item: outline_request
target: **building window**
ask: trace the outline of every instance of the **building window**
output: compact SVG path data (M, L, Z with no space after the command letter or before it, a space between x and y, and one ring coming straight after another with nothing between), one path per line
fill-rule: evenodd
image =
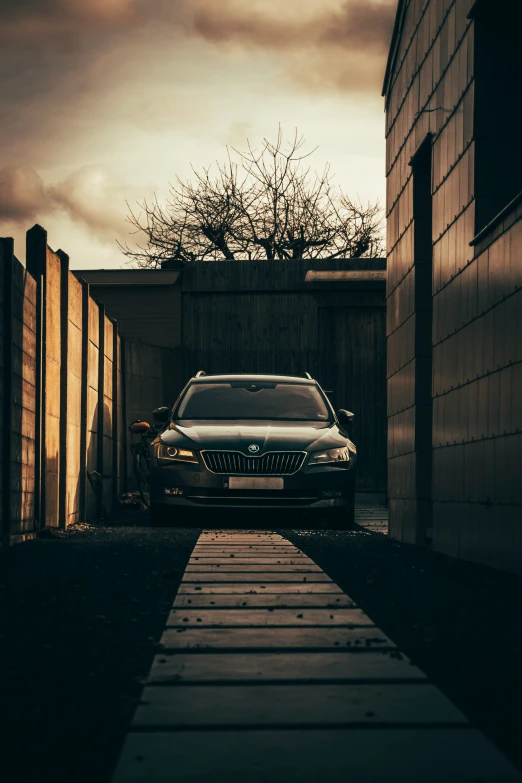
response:
M520 118L521 58L522 3L509 0L477 0L470 14L474 22L474 58L475 96L474 119L475 161L475 233L481 231L522 189L522 139Z

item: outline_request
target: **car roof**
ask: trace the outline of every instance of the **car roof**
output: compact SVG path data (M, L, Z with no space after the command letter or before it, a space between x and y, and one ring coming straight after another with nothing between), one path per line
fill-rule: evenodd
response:
M238 381L269 382L284 382L307 385L317 385L315 380L298 376L271 375L253 374L218 374L214 375L206 375L192 378L191 383L201 383L221 381L222 382Z

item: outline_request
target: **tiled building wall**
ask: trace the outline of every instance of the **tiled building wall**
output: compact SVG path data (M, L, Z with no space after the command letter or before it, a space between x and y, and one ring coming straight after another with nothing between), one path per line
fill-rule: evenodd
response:
M434 325L434 360L435 364L434 401L433 543L436 549L445 553L512 571L522 572L522 483L518 476L522 453L522 252L522 206L513 211L499 227L499 235L470 261L435 298L438 316Z
M522 398L520 365L522 348L520 294L522 262L520 217L515 207L488 248L470 244L475 236L474 139L474 21L467 18L473 0L411 0L406 3L403 28L386 98L388 254L388 388L390 533L400 540L424 544L424 524L417 511L417 454L415 366L417 361L416 325L413 193L411 158L429 133L432 143L433 322L432 327L433 365L433 546L439 551L512 570L522 570L522 496L513 465L522 457Z

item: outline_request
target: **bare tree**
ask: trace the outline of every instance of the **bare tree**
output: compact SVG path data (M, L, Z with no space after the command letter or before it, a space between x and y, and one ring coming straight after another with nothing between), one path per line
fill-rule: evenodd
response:
M382 254L382 213L379 203L363 205L352 200L333 184L328 165L320 175L312 172L308 160L315 150L304 152L305 139L296 132L292 140L286 145L280 128L275 144L265 139L257 150L248 141L246 151L229 150L227 163L217 166L217 174L212 176L209 169L194 172L194 181L183 182L178 178L164 207L155 198L152 203L145 201L139 205L139 212L129 208L129 221L138 237L146 241L133 247L125 245L122 249L132 263L142 267L156 267L173 258L185 261L230 259L285 259L375 256Z

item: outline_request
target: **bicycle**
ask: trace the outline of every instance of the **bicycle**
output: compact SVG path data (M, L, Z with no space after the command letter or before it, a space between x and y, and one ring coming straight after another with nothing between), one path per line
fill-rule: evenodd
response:
M150 488L149 484L150 466L150 440L154 438L156 433L154 427L144 421L136 420L129 427L130 436L139 436L139 440L131 441L130 447L133 458L133 469L136 480L138 492L142 506L146 509L150 509Z

